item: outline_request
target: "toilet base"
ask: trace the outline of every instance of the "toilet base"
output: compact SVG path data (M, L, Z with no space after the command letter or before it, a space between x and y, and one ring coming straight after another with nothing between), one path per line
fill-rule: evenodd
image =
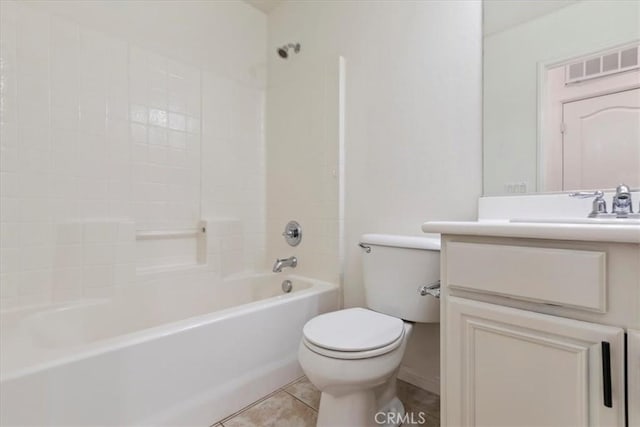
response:
M382 408L377 408L375 394L372 390L351 393L341 396L334 396L328 393L322 393L318 414L317 427L396 427L400 426L405 414L405 410L403 405L399 398L395 397Z
M387 423L375 424L384 427L397 427L402 424L401 420L404 419L405 414L405 410L404 406L398 397L394 397L389 403L382 408L377 411L377 414L382 413L386 415L377 415L377 421L379 422L384 420Z
M373 390L362 390L356 392L350 393L340 396L334 396L325 392L322 393L318 415L317 427L372 427L377 425L374 419L374 415L376 411L376 399Z

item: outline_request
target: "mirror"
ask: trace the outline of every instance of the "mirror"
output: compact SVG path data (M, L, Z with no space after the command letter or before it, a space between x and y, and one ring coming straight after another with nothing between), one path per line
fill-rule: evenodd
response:
M483 105L483 177L484 195L502 195L541 192L555 192L613 188L623 181L633 188L640 188L640 1L581 0L484 0L483 5L484 20Z

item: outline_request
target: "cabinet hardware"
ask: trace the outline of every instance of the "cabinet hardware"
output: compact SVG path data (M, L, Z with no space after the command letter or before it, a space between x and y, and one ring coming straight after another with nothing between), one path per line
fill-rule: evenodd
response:
M605 407L612 408L612 396L611 373L610 343L605 341L601 341L602 349L602 358L603 380L603 402Z

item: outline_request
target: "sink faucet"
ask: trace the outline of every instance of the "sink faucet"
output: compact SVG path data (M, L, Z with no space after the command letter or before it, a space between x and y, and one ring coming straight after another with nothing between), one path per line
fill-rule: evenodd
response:
M613 198L612 207L612 213L616 214L617 216L622 217L626 216L629 214L633 213L631 195L630 189L626 184L621 184L616 188L616 192Z
M288 267L295 268L297 265L297 258L294 256L292 256L288 258L277 259L273 266L273 272L277 273L281 272L283 268Z
M607 214L606 202L604 199L604 193L600 190L592 192L576 192L568 194L570 197L587 198L594 197L593 205L592 206L592 210L588 217L593 218L597 217L603 214Z
M568 194L570 197L585 198L594 197L591 213L587 216L590 218L618 218L622 219L631 218L640 218L640 213L633 213L631 193L629 187L625 184L619 184L613 197L611 213L607 213L606 203L604 199L604 194L602 191L586 192L581 191Z

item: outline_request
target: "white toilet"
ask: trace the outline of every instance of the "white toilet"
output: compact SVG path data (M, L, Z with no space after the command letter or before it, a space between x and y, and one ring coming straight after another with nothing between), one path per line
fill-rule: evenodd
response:
M323 314L310 320L303 329L303 338L299 348L299 362L310 381L322 392L317 425L321 427L347 426L352 427L388 425L398 425L392 421L397 418L384 413L404 414L404 408L396 394L396 377L412 327L412 322L430 323L439 322L439 299L433 296L439 277L439 260L440 240L432 238L374 234L364 234L361 240L363 250L363 274L367 308L351 308Z

